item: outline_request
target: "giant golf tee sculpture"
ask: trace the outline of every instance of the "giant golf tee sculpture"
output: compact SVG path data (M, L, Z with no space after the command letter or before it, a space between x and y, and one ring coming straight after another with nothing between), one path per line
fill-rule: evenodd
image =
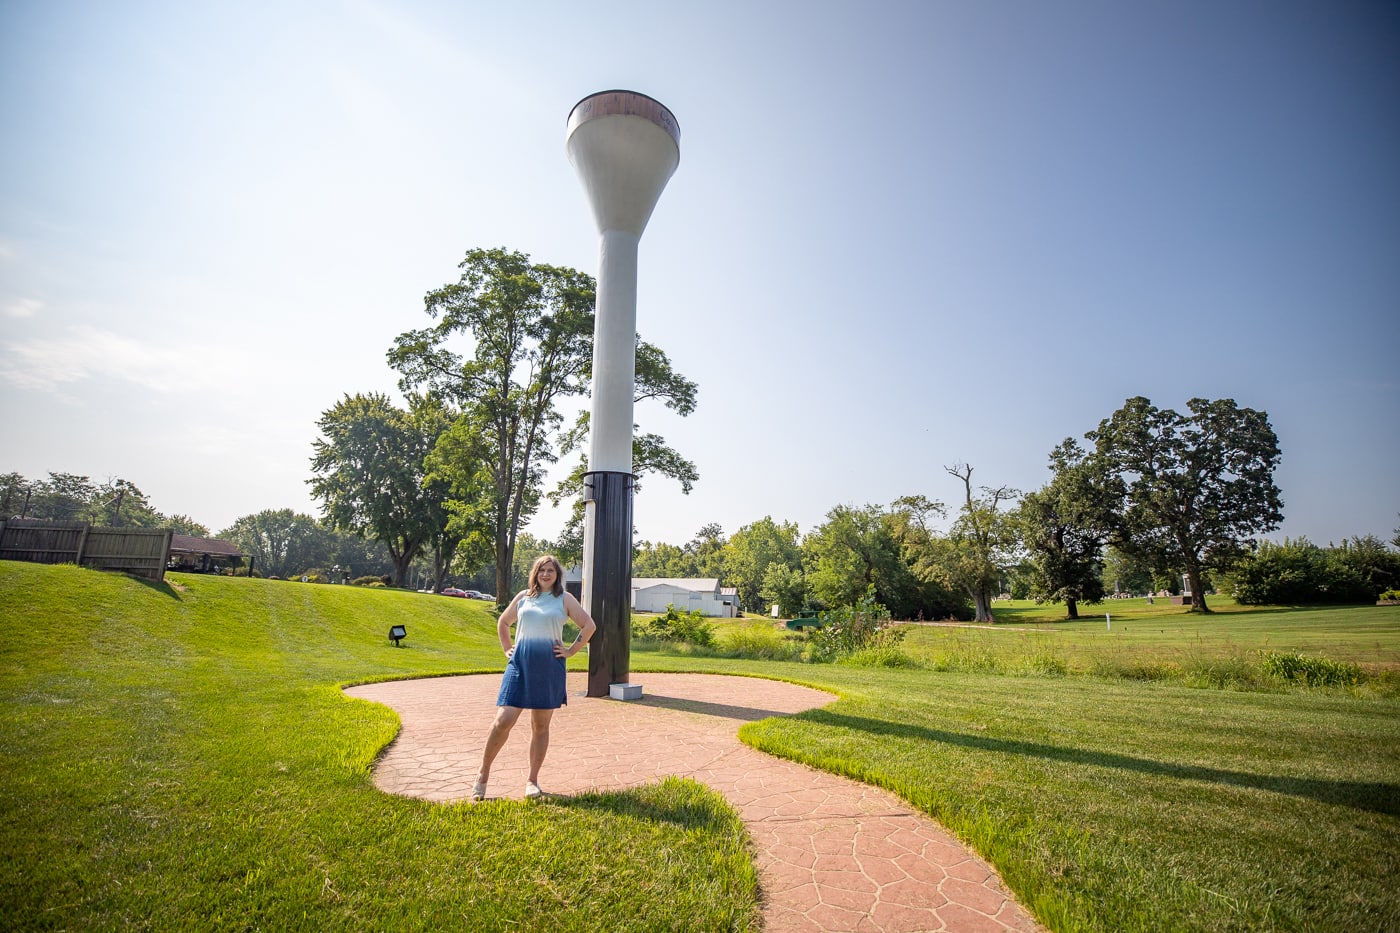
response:
M658 101L636 92L615 90L590 94L573 107L568 119L566 149L585 187L600 236L600 259L597 284L588 472L585 476L583 604L599 627L589 650L588 697L608 697L611 684L626 682L630 668L631 560L633 476L632 447L635 365L637 266L639 241L660 195L679 162L679 127L672 113Z

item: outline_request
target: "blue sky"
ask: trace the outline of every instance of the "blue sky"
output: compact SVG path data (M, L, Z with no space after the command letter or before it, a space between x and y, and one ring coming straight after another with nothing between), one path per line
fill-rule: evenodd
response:
M693 417L640 407L637 420L695 460L702 479L689 497L664 480L645 481L635 507L641 537L681 544L709 521L730 532L767 514L811 530L835 504L885 503L909 493L955 502L960 490L944 466L971 462L975 481L1032 490L1048 480L1047 454L1062 437L1081 436L1135 394L1180 411L1196 395L1268 411L1282 447L1283 534L1325 542L1400 525L1400 8L1388 3L1223 2L594 4L73 2L0 1L0 395L8 440L0 470L131 479L165 512L187 514L219 531L241 515L281 507L317 514L305 483L317 417L346 393L396 390L383 356L398 333L425 325L421 296L452 279L467 248L504 246L595 274L598 252L590 212L564 151L565 118L576 100L599 89L632 88L665 102L681 123L681 163L641 240L638 329L701 386ZM551 538L562 518L546 510L529 530Z

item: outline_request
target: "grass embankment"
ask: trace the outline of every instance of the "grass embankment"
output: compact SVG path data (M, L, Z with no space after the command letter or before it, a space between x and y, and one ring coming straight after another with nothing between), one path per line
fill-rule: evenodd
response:
M905 637L897 651L878 651L862 660L869 665L919 667L935 671L1011 675L1082 675L1250 690L1290 690L1306 678L1279 676L1278 658L1298 658L1307 663L1308 672L1331 674L1333 681L1360 694L1400 699L1400 606L1327 608L1242 607L1218 598L1219 612L1202 617L1181 607L1136 600L1119 600L1082 610L1080 621L1064 621L1062 606L998 603L996 625L961 623L910 623L897 626ZM715 623L715 646L706 650L687 645L675 650L693 655L766 657L771 660L801 660L809 653L802 639L769 619L748 619Z
M1400 698L1400 607L1308 608L1244 608L1222 598L1212 604L1220 608L1211 615L1193 614L1179 606L1149 605L1143 600L1110 601L1081 611L1081 620L1063 621L1063 607L997 604L995 627L944 625L909 626L905 646L911 657L936 669L1084 674L1243 689L1287 689L1289 684L1269 675L1268 656L1298 655L1356 667L1358 682L1366 692Z
M19 928L207 925L355 928L726 929L753 922L753 887L733 814L709 793L679 781L645 792L587 797L556 805L438 806L387 797L371 789L367 769L396 726L389 710L343 698L338 682L500 667L491 618L482 607L432 596L187 576L180 592L74 569L0 564L0 596L35 633L0 647L0 696L8 711L0 739L0 814L12 830L5 844L4 916ZM888 787L937 818L990 859L1024 901L1054 930L1375 930L1400 928L1400 702L1360 690L1195 690L1176 682L932 669L898 670L725 659L633 650L633 670L695 670L781 677L838 691L844 698L820 711L744 726L743 736L759 747ZM1081 657L1071 626L1047 635L964 629L955 638L1062 640L1069 660ZM1379 617L1368 610L1335 611L1310 623L1343 633ZM383 637L393 620L409 624L409 648L394 650ZM1400 658L1393 630L1374 636L1382 663Z
M692 782L677 780L634 792L590 795L550 804L435 805L381 794L370 785L370 764L397 731L397 716L384 707L344 698L337 685L351 681L501 668L494 620L480 603L401 592L173 574L167 587L80 569L0 562L0 597L11 632L0 646L0 819L5 827L0 877L0 929L470 929L597 930L635 924L637 929L744 930L755 926L755 879L741 823L720 797ZM385 636L395 621L408 626L407 647L395 650Z

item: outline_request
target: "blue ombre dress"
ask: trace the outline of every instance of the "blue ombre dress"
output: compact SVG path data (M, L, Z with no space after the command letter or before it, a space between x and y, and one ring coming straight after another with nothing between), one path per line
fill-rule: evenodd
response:
M521 595L518 605L513 654L507 663L496 705L530 709L557 709L566 703L566 660L553 655L553 645L562 642L564 621L567 617L563 597L544 592L536 596Z

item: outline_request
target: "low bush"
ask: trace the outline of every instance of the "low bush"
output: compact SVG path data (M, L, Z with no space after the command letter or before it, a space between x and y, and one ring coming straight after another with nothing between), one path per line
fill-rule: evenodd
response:
M893 669L923 669L923 664L894 645L887 645L857 650L841 659L839 663L848 664L854 666Z
M733 628L719 637L717 648L726 657L771 661L800 661L804 659L805 647L802 640L777 631L771 627L754 625Z
M714 628L699 611L678 609L673 605L668 605L666 612L633 626L633 638L666 643L683 643L705 647L713 646L715 642Z
M1259 670L1242 651L1241 652L1227 657L1193 658L1183 663L1181 671L1187 686L1199 688L1245 690L1255 688L1260 682Z
M837 608L821 615L822 626L809 635L816 660L831 661L869 649L895 648L903 641L906 631L894 626L888 610L875 599L873 586L855 606Z
M1350 662L1339 662L1323 657L1314 657L1288 652L1264 652L1260 665L1267 674L1283 681L1311 686L1352 686L1361 682L1364 676L1359 666Z
M1400 576L1400 555L1386 548L1384 543L1372 535L1344 540L1341 545L1322 548L1304 538L1286 539L1280 544L1262 540L1228 575L1229 587L1238 601L1246 605L1352 604L1374 602L1378 593L1395 585Z
M960 646L936 655L929 664L930 669L942 672L987 673L1006 673L1006 666L1000 658L983 646Z
M1059 653L1049 650L1042 649L1032 653L1025 661L1024 668L1028 673L1056 676L1063 676L1070 673L1068 661Z

